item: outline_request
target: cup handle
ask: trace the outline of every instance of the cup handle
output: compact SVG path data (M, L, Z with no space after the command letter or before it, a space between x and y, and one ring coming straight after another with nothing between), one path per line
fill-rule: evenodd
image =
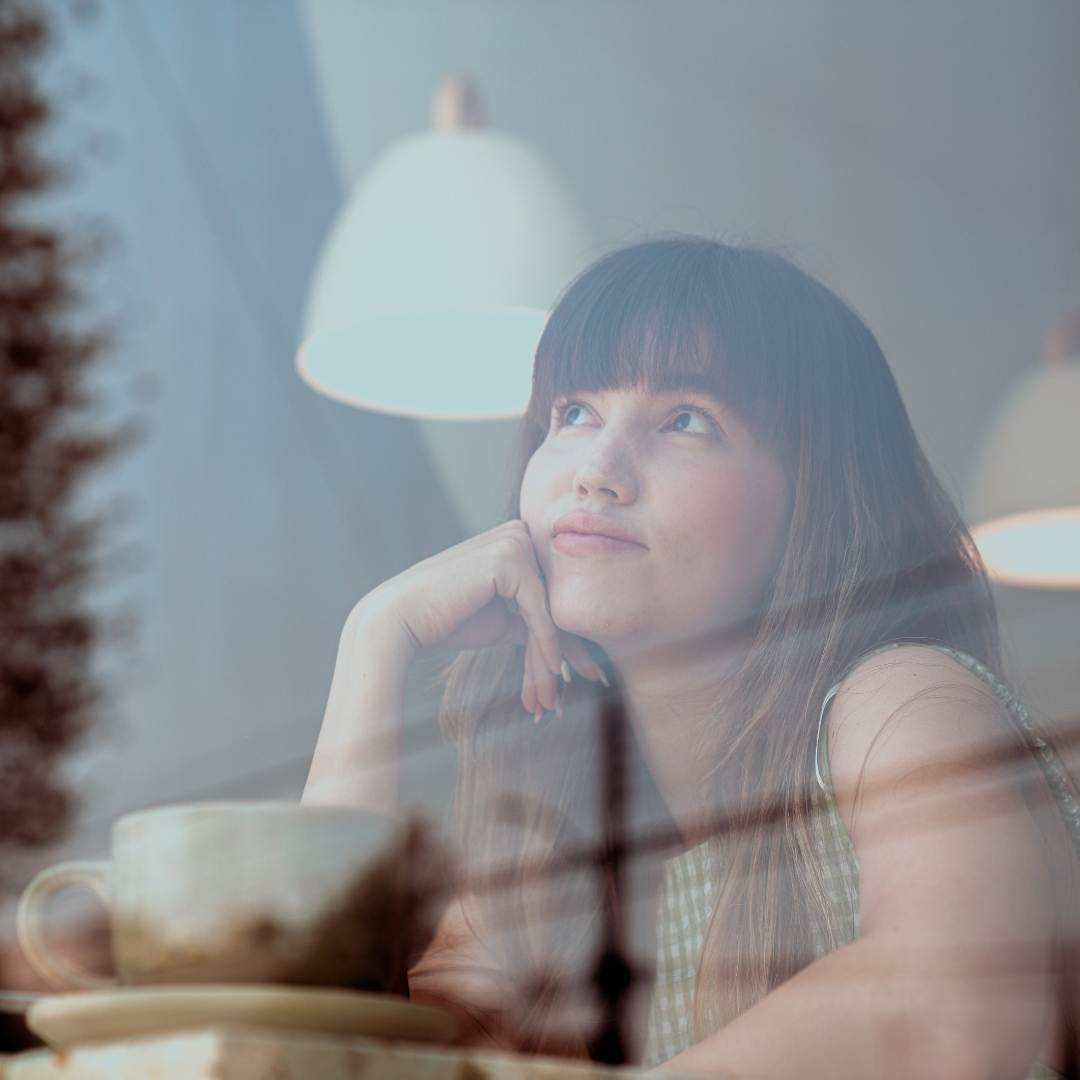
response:
M61 954L48 944L41 930L41 913L48 898L65 888L80 886L90 889L109 910L110 863L106 861L68 861L44 869L33 878L21 894L16 911L16 934L18 943L32 969L54 989L61 991L101 989L116 986L116 980L96 974L77 962Z

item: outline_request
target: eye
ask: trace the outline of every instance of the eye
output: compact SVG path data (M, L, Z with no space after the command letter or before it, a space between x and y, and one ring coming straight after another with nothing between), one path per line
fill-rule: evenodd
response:
M567 415L572 408L584 408L583 404L576 401L563 399L555 402L552 407L552 414L551 418L553 426L556 430L561 428L567 425Z
M678 405L675 417L676 422L682 416L693 414L704 419L708 433L719 435L720 431L719 425L711 413L701 407L688 404Z
M704 408L690 403L683 403L675 406L673 427L682 416L690 414L701 418L704 422L707 434L719 436L723 433L718 422L712 414ZM574 426L569 418L571 410L579 409L583 410L587 408L582 402L571 399L561 399L553 403L551 421L555 431L567 426ZM676 426L675 430L681 433L695 434L692 430Z

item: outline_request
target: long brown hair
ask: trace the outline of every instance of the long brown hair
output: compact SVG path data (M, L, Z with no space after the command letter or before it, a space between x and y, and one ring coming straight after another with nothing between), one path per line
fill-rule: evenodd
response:
M964 650L1000 674L1003 666L993 596L964 520L922 452L884 355L863 320L836 294L778 254L750 245L731 246L706 237L666 234L607 254L574 279L555 305L536 350L533 383L506 519L516 518L524 468L547 435L553 399L572 390L695 385L719 397L780 457L793 497L789 534L778 570L753 622L743 628L750 645L725 694L724 709L739 708L722 746L700 735L730 829L713 842L723 851L715 905L699 964L694 1020L698 1039L736 1015L813 959L815 940L835 947L822 868L811 833L816 724L822 695L853 661L878 644L905 637L936 641ZM567 687L564 718L536 727L519 703L524 647L512 645L459 655L443 672L440 723L459 749L457 816L470 867L557 865L560 852L596 836L599 757L595 732L597 689L579 678ZM531 973L517 1025L530 1049L581 1054L581 1041L557 1042L569 1014L584 1002L588 986L558 996L546 975L586 974L599 906L593 874L562 870L495 895L478 891L469 901L479 932L499 949L511 972ZM632 829L671 824L631 733ZM598 647L595 654L620 690L616 672Z

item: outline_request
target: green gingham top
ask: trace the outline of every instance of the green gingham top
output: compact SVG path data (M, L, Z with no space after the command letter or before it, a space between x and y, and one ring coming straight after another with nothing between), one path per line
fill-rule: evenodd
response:
M655 991L649 1015L643 1059L644 1067L651 1067L676 1055L692 1043L692 1008L698 960L715 897L710 848L708 840L665 861L657 919L657 953ZM842 678L825 695L819 716L816 751L819 812L812 817L815 842L823 862L832 910L831 914L842 943L853 941L859 934L859 864L831 790L825 720L826 709L839 688ZM936 642L911 639L910 643L930 645L948 654L985 680L1006 706L1041 767L1080 853L1080 807L1069 791L1062 763L1035 731L1023 706L987 667L972 656ZM1037 1061L1025 1080L1061 1080L1060 1074ZM899 639L869 651L862 658L909 642Z

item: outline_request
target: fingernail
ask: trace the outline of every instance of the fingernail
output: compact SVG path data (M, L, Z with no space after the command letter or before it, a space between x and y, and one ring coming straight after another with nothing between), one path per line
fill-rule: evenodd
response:
M539 724L541 718L544 712L543 706L538 706L533 714L534 724Z
M561 671L564 682L569 684L571 681L571 671L567 661L564 658L561 662Z
M605 687L610 688L610 684L608 678L601 668L599 675L600 680Z

